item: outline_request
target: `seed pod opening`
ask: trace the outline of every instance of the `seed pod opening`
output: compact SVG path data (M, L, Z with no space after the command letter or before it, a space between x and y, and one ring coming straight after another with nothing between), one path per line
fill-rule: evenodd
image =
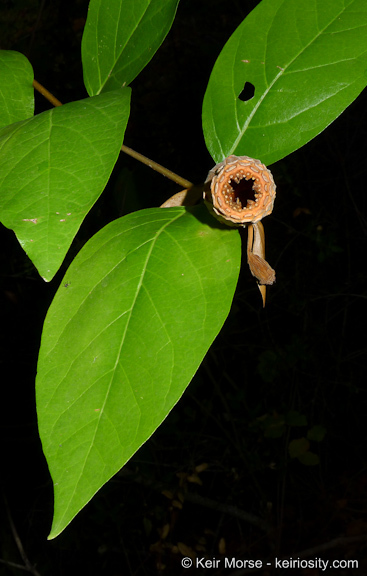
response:
M208 206L219 220L226 221L228 225L242 226L250 222L257 222L272 212L276 193L276 187L270 170L258 160L245 156L239 157L232 155L217 165L209 172L205 183L204 198Z

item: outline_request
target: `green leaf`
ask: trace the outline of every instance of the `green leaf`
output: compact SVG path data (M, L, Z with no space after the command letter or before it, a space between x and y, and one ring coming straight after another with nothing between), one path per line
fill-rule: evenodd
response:
M257 371L264 382L271 383L276 379L279 374L281 364L279 356L275 351L271 350L266 350L260 354L259 353Z
M288 447L288 451L291 458L299 458L305 454L309 449L310 445L308 440L306 438L302 437L302 438L295 439L290 442Z
M33 69L27 58L23 55L17 52L12 51L0 50L0 128L19 121L32 117L34 113L34 92L32 84L33 80Z
M60 266L73 239L86 215L104 189L118 156L121 147L129 113L131 89L121 90L75 102L47 111L29 120L10 125L0 131L0 218L3 224L14 231L20 243L37 268L42 277L47 281L51 280Z
M319 425L314 425L307 433L307 439L313 441L319 442L323 441L324 438L326 434L326 430L323 426Z
M82 57L84 81L88 94L92 95L122 87L128 84L135 78L151 59L165 38L173 22L177 8L179 0L113 0L91 0L82 41Z
M327 127L354 100L367 84L367 3L362 0L272 0L263 0L249 15L230 38L218 58L211 75L203 103L203 129L207 146L216 163L231 154L244 155L260 159L266 164L271 164L301 147ZM252 84L255 89L254 97L244 102L239 99L246 82Z
M128 215L107 225L86 244L70 266L50 308L45 322L39 358L37 382L37 406L40 435L55 489L55 513L50 538L57 536L93 496L126 462L151 435L180 398L228 315L240 268L240 238L238 231L219 226L202 205L194 208L147 209Z
M279 415L275 416L270 415L263 421L264 433L264 437L269 438L280 438L283 434L285 430L285 421L283 415Z
M310 451L306 451L305 453L300 455L298 458L299 462L300 462L304 465L309 466L315 466L319 464L320 460L319 456L314 453Z
M295 410L291 410L286 413L285 419L287 425L296 427L300 427L307 426L308 422L307 421L307 417L303 414L302 414Z

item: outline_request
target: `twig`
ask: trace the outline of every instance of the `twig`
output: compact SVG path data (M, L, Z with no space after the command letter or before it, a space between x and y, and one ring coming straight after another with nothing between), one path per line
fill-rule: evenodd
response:
M21 570L29 572L29 568L25 566L21 565L11 561L0 559L0 563L5 565L11 567ZM34 571L33 573L35 574ZM36 573L38 574L37 571Z
M296 557L303 558L308 557L321 552L335 548L339 546L345 546L352 543L359 542L365 540L367 543L367 534L362 535L349 537L340 536L330 541L307 549L303 551L299 552L294 555Z
M196 493L187 492L185 495L185 501L192 503L227 514L233 517L244 521L258 528L267 533L272 533L273 527L259 517L251 513L245 511L233 505L230 505L209 499L209 498L201 496Z
M53 106L57 107L58 106L62 106L62 103L52 94L36 80L33 80L33 87L50 102Z
M307 549L299 552L291 553L290 554L276 559L280 562L283 560L289 560L290 557L300 559L310 557L323 552L336 548L359 542L367 541L367 534L349 537L340 536L328 542ZM256 572L258 573L269 569L269 566L265 565L263 569L253 568L238 569L227 576L245 576L243 575ZM267 562L271 563L271 558L267 558Z
M185 188L190 188L194 185L189 181L176 174L170 170L153 161L139 153L124 145L122 145L121 150L127 154L134 158L170 179Z
M267 523L259 517L253 514L240 509L235 506L219 502L199 495L191 492L185 492L184 497L185 501L218 511L219 512L224 513L253 525L265 532L269 534L272 530L272 526ZM118 474L121 477L131 478L136 483L149 487L158 492L161 492L166 486L161 482L156 483L146 478L139 474L137 474L126 468L122 468Z
M25 570L31 573L35 576L40 576L40 574L33 565L32 565L27 556L21 541L14 524L9 508L5 495L3 493L3 498L6 511L12 534L19 552L21 556L25 566L18 565L14 563L2 560L0 562L6 564Z
M170 170L153 161L130 148L124 145L122 145L120 150L127 154L173 181L179 185L187 189L191 188L194 185L189 181L176 174ZM51 93L37 81L33 79L33 87L49 101L54 106L62 106L62 103Z

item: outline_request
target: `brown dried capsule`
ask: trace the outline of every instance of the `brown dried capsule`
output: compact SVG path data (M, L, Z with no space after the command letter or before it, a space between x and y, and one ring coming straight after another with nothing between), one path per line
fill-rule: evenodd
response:
M243 226L247 223L256 223L272 212L276 193L276 187L271 172L258 160L245 156L239 157L232 155L217 165L209 172L205 183L204 198L208 206L219 220L225 220L228 225Z

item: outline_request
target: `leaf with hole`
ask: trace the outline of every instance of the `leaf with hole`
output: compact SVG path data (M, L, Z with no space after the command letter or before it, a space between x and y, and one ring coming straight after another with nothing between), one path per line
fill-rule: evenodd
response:
M218 225L203 205L192 208L147 209L128 215L107 225L86 244L70 266L49 310L44 327L39 358L36 388L39 431L55 489L55 513L50 538L57 536L92 497L125 463L152 434L182 395L228 315L237 282L240 264L240 237L237 231Z
M367 5L365 0L316 0L311 3L307 0L263 0L249 15L230 38L217 59L210 78L203 103L203 129L207 146L215 161L219 162L231 154L252 156L269 165L298 149L325 129L359 94L367 84ZM252 84L254 88L253 98L248 90Z
M82 41L82 57L84 81L88 94L92 95L122 87L129 84L135 78L151 59L162 43L173 23L179 0L113 0L91 0Z
M20 243L45 280L50 281L60 266L73 239L85 217L104 189L120 151L129 114L130 104L130 87L52 109L25 121L10 125L0 131L0 218L3 224L14 231Z

